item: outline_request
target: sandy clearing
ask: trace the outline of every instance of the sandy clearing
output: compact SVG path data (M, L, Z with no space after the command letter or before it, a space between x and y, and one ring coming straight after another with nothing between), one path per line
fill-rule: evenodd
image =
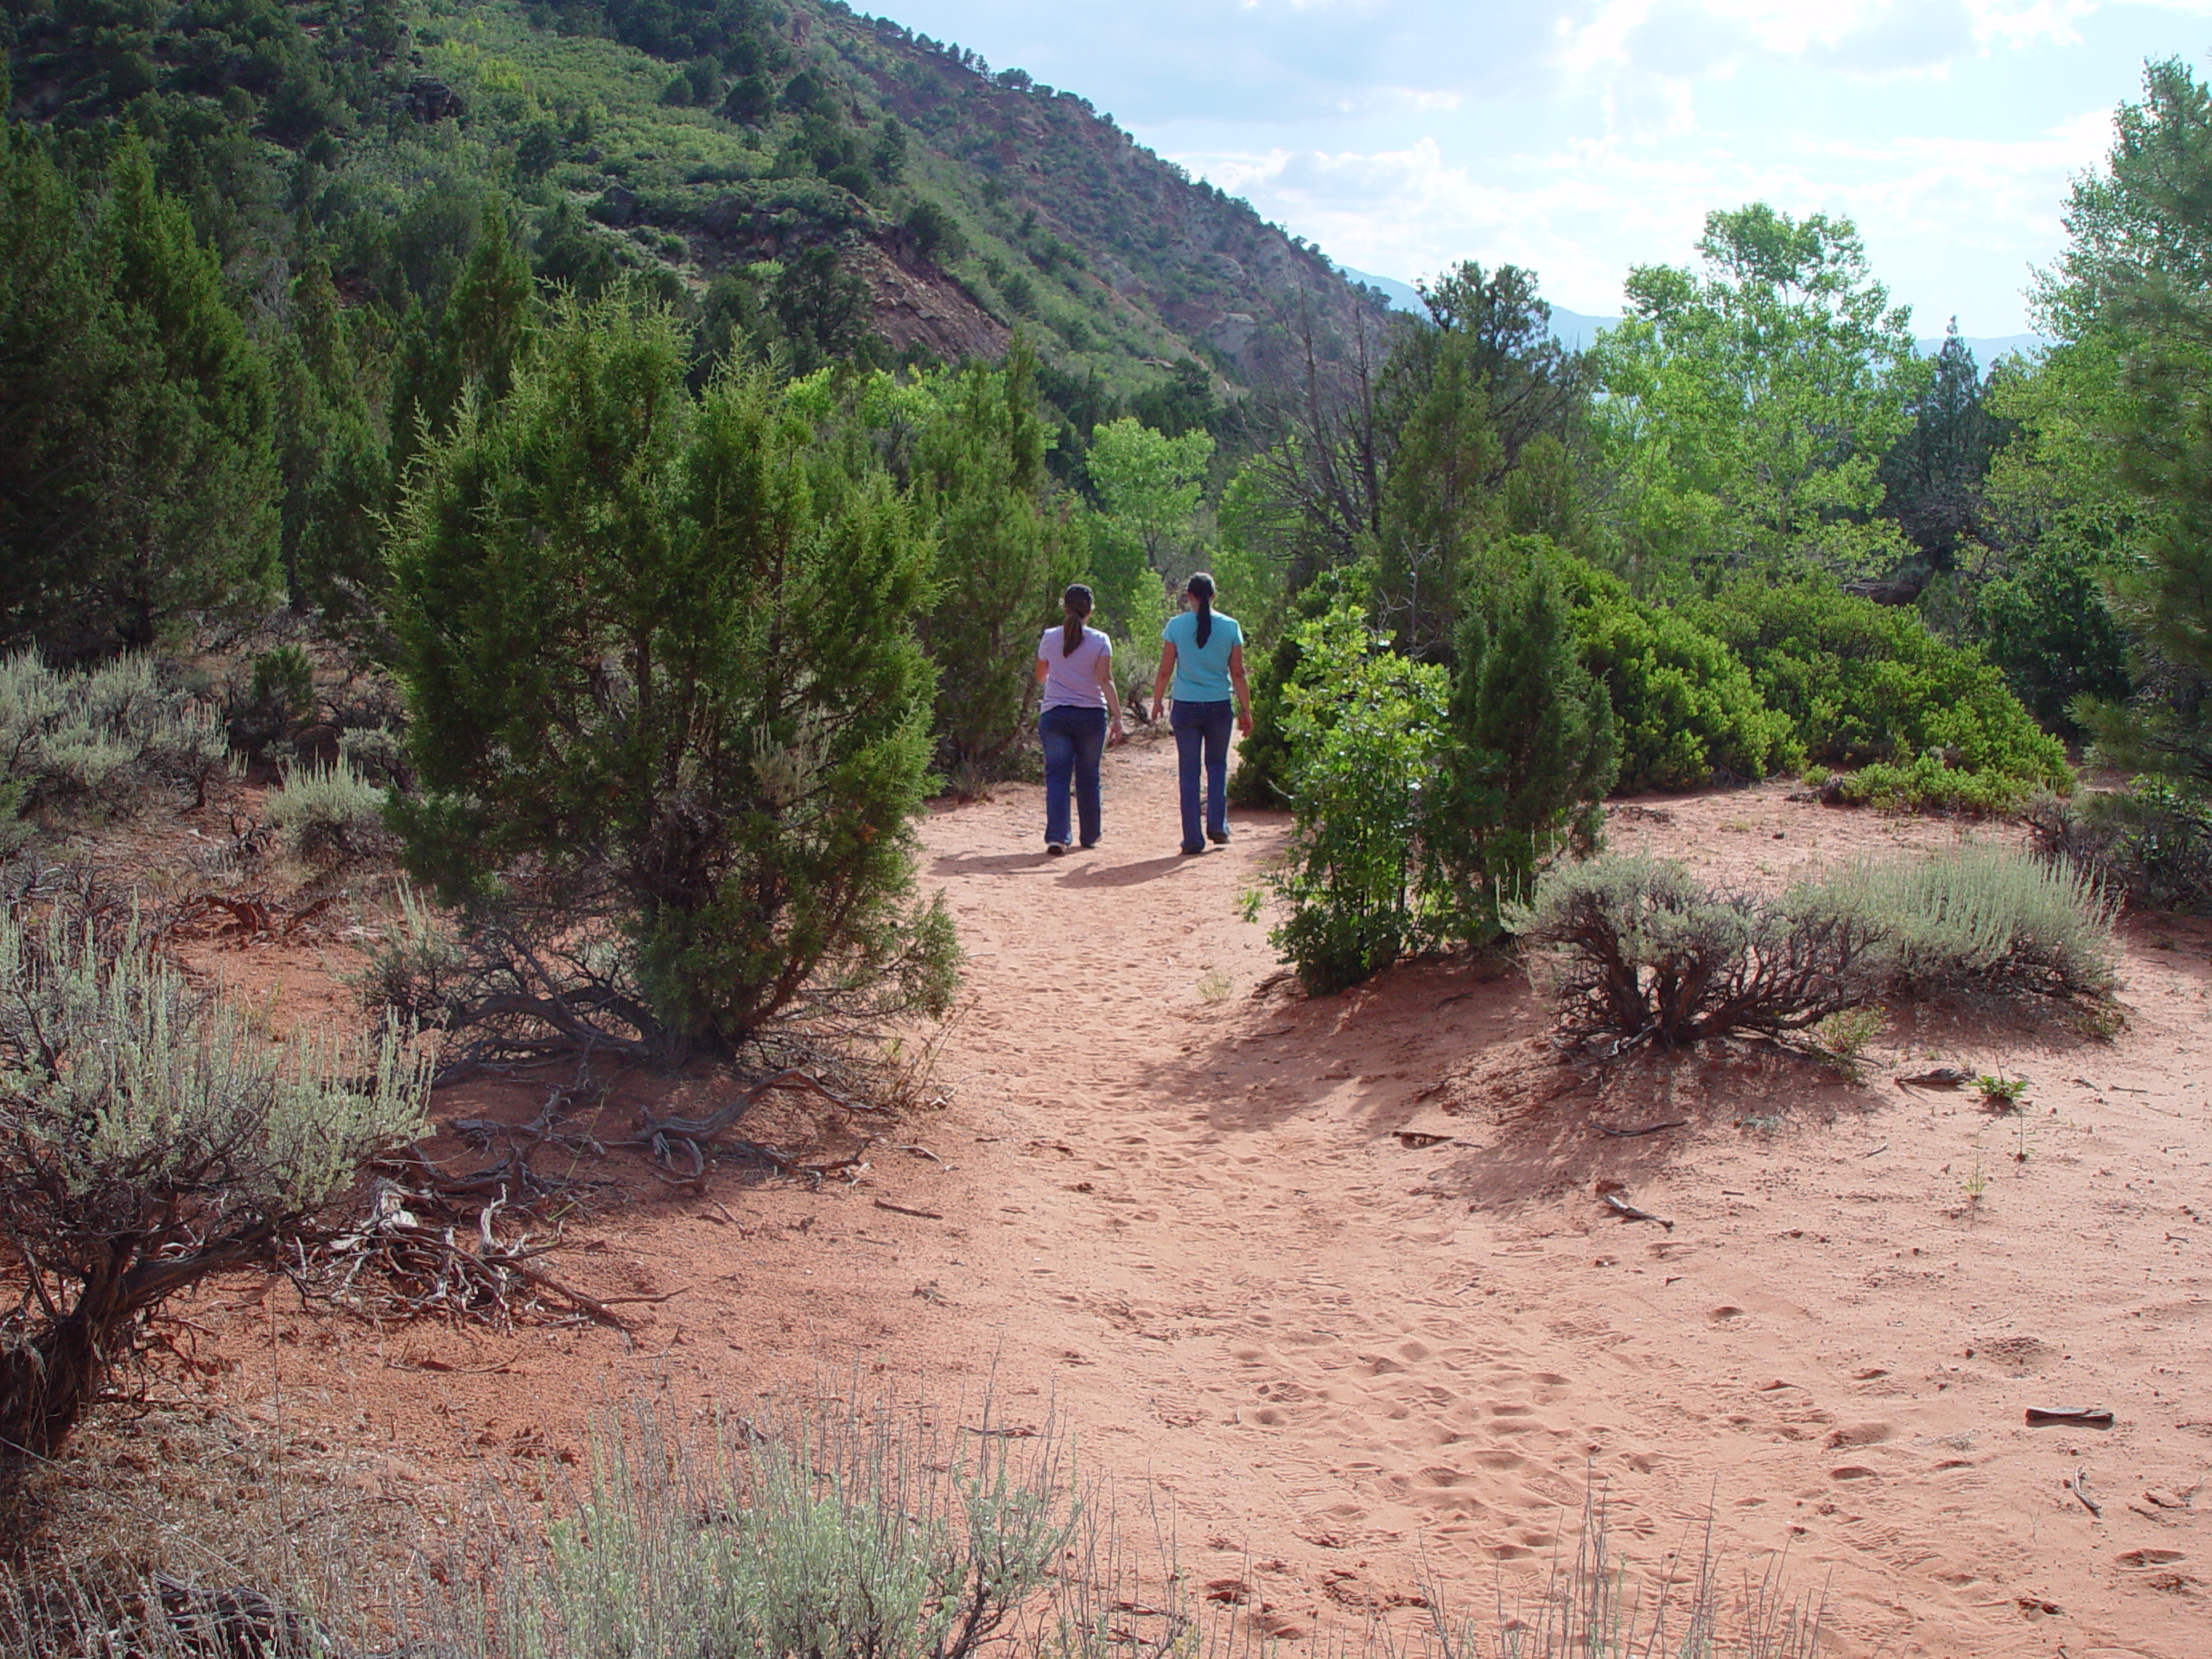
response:
M372 1333L290 1313L231 1315L211 1393L322 1422L392 1489L458 1490L475 1468L576 1435L589 1402L633 1388L725 1400L855 1365L946 1389L992 1376L1008 1419L1071 1422L1094 1467L1172 1494L1189 1570L1247 1576L1294 1631L1409 1595L1425 1561L1465 1601L1488 1600L1497 1570L1534 1572L1592 1474L1606 1481L1631 1555L1656 1560L1711 1508L1732 1549L1788 1548L1794 1578L1829 1586L1831 1653L2201 1658L2212 1651L2212 1208L2205 929L2166 921L2131 930L2126 969L2133 1027L2113 1044L1956 1007L1900 1010L1862 1088L1753 1051L1625 1065L1586 1080L1549 1055L1543 1011L1520 979L1419 965L1340 998L1308 1002L1281 982L1264 930L1238 912L1287 830L1280 817L1237 814L1232 847L1190 860L1175 855L1172 747L1142 741L1109 757L1105 843L1096 852L1046 860L1035 788L931 815L923 876L948 893L969 954L969 1001L943 1062L954 1102L900 1132L941 1159L880 1150L870 1179L848 1192L728 1184L602 1217L563 1268L602 1292L684 1294L657 1311L634 1352L607 1333ZM1954 830L1789 802L1779 786L1617 808L1612 836L1745 882ZM2032 1078L2024 1116L1993 1120L1967 1095L1900 1090L1890 1077L1929 1056ZM2024 1427L2029 1404L2109 1406L2110 1432ZM1611 1218L1597 1182L1613 1181L1673 1229ZM2080 1469L2104 1511L2093 1518L2062 1484ZM1631 1139L1601 1133L1678 1117L1686 1127ZM877 1208L879 1197L944 1217L933 1222Z

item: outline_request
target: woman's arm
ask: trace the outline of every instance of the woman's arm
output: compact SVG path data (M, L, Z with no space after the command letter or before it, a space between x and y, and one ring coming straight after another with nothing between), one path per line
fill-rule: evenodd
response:
M1173 675L1177 658L1175 645L1170 640L1163 643L1161 657L1154 690L1152 709L1154 721L1159 720L1166 691Z
M1111 716L1110 742L1118 743L1126 739L1121 700L1114 680L1110 654L1101 654L1096 659L1095 666L1096 682L1103 695Z
M1229 670L1234 686L1238 704L1238 728L1241 734L1249 737L1253 728L1250 696L1241 643L1231 647L1229 662Z
M1034 677L1036 683L1041 686L1046 683L1049 672L1049 665L1046 660L1041 656L1036 659Z

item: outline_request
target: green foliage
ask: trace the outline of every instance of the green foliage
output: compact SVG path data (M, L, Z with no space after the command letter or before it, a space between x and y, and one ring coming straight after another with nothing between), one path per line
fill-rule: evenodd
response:
M0 146L0 196L10 207L10 236L0 263L0 645L37 641L65 658L126 646L143 649L191 613L266 597L273 581L277 525L265 365L222 295L219 261L197 240L184 209L156 189L147 151L133 139L118 145L92 224L81 226L78 202L33 134L11 126Z
M1854 226L1816 213L1799 221L1758 203L1738 211L1709 213L1699 245L1705 270L1639 265L1628 276L1624 321L1604 336L1594 353L1605 396L1593 416L1622 485L1630 550L1641 567L1660 575L1694 567L1804 562L1852 575L1896 563L1906 548L1894 524L1872 516L1884 499L1877 466L1908 424L1904 406L1926 371L1914 352L1907 309L1891 307L1885 289L1872 277Z
M2111 566L2086 556L2079 545L2055 536L2033 546L2003 573L1983 584L1975 597L1977 628L1989 659L2002 670L2017 696L2045 728L2069 734L2080 731L2071 712L2080 698L2104 703L2122 702L2133 690L2124 633L2106 602Z
M1744 662L1681 612L1636 601L1619 582L1586 569L1577 574L1582 596L1573 616L1586 666L1605 686L1618 728L1619 756L1617 791L1705 787L1721 777L1750 781L1802 763L1788 718L1765 706Z
M1425 943L1428 931L1419 891L1419 832L1428 789L1446 738L1449 687L1444 670L1398 656L1375 633L1363 607L1343 601L1294 629L1300 653L1296 671L1283 688L1282 728L1290 755L1286 779L1294 821L1291 842L1274 882L1289 912L1269 936L1310 992L1327 995L1363 981Z
M1581 664L1570 616L1544 545L1532 548L1522 579L1466 609L1461 622L1440 774L1424 809L1425 884L1460 937L1481 942L1495 936L1499 895L1516 896L1563 849L1586 857L1596 846L1602 827L1601 803L1618 768L1617 738L1610 696Z
M112 811L128 809L149 785L181 785L203 796L206 785L223 766L227 746L219 715L200 698L163 683L150 659L133 653L85 670L55 669L32 649L0 658L0 747L13 804L6 817L38 807L94 804Z
M208 1275L248 1264L352 1184L365 1160L426 1134L427 1071L408 1058L394 1032L368 1047L308 1038L274 1045L226 1004L205 998L130 931L105 938L91 918L58 911L40 923L0 910L0 1119L9 1129L0 1153L0 1217L34 1288L0 1325L0 1445L47 1458L60 1448L143 1322L167 1300Z
M1889 769L1863 785L1904 802L1924 788L1929 804L1962 805L1973 810L2012 810L2037 789L2070 789L2072 775L2059 741L2039 730L1998 671L1976 651L1941 641L1910 612L1843 594L1829 581L1812 579L1784 585L1745 580L1682 610L1723 642L1748 665L1763 699L1787 719L1806 756L1827 764L1885 763Z
M2006 424L1990 407L1974 355L1960 338L1955 317L1948 325L1943 344L1907 406L1911 423L1881 458L1878 472L1884 516L1894 521L1929 570L1949 573L1969 550L1986 545L1997 536L1986 496L1986 485L1995 454L2008 436Z
M1892 813L1926 813L1978 817L2008 817L2017 815L2047 785L2034 779L1993 769L1970 769L1952 766L1942 753L1923 752L1903 760L1872 762L1833 779L1834 791L1846 802Z
M1155 613L1147 587L1178 586L1198 564L1193 555L1196 518L1215 441L1202 429L1172 437L1128 416L1094 429L1085 461L1112 539L1141 555L1141 569L1113 569L1121 588L1110 595L1133 627L1138 617Z
M465 411L452 437L431 450L408 496L393 563L402 664L423 796L392 808L412 868L448 902L525 906L548 930L598 927L622 943L626 995L607 991L632 1038L664 1057L736 1043L786 1009L861 999L943 1007L956 955L943 909L912 905L912 829L927 772L931 671L912 634L929 594L927 543L882 474L805 417L809 385L779 395L757 376L726 374L694 405L682 386L682 354L667 318L605 304L565 309L496 410ZM528 888L501 895L493 873L524 859L537 869Z
M1016 742L1028 702L1036 640L1074 569L1045 502L1044 435L1034 391L1035 358L1025 342L1017 340L1000 371L977 366L925 381L903 403L918 406L912 499L923 522L936 528L935 595L920 634L938 672L934 727L941 762L974 769L995 765Z
M2088 428L2109 455L2119 483L2148 508L2129 559L2114 566L2113 586L2141 664L2133 705L2085 702L2079 711L2108 761L2201 785L2212 779L2212 309L2205 296L2209 255L2202 204L2212 181L2212 92L2178 60L2146 67L2145 102L2120 109L2106 173L2077 181L2067 219L2073 243L2044 288L2044 308L2069 347L2107 354L2119 371L2088 408Z
M1364 563L1325 570L1292 600L1285 625L1275 632L1274 644L1250 670L1254 728L1238 745L1238 762L1228 783L1230 801L1243 807L1280 810L1287 802L1291 752L1288 733L1288 689L1298 679L1303 656L1300 624L1316 622L1342 606L1364 603L1373 568Z

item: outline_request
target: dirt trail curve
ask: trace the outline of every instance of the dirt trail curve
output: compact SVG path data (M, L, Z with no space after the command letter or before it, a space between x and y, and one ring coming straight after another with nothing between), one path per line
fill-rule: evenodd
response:
M1047 860L1034 787L931 815L922 876L947 893L969 953L968 1003L942 1062L953 1103L902 1128L929 1155L879 1148L869 1180L849 1192L732 1185L607 1217L604 1249L567 1268L600 1294L681 1291L626 1353L604 1332L514 1338L378 1341L323 1332L312 1360L279 1342L290 1409L377 1431L418 1459L566 1438L608 1382L718 1400L853 1361L945 1391L994 1375L1003 1418L1020 1426L1056 1408L1095 1468L1172 1494L1185 1567L1200 1581L1243 1577L1286 1636L1403 1603L1426 1561L1470 1608L1490 1601L1497 1572L1534 1573L1593 1474L1606 1480L1628 1553L1656 1561L1711 1509L1738 1563L1787 1546L1793 1581L1828 1587L1832 1655L2212 1656L2212 1355L2206 954L2202 933L2130 944L2131 1030L2113 1045L1908 1010L1860 1089L1795 1061L1739 1054L1624 1066L1586 1084L1535 1043L1544 1017L1521 981L1421 966L1337 999L1303 1000L1239 905L1287 833L1279 816L1237 815L1230 849L1178 857L1172 747L1143 740L1109 757L1104 844ZM1746 880L1945 830L1789 803L1777 787L1617 811L1613 835ZM2036 1079L2024 1119L1993 1120L1964 1095L1900 1090L1890 1075L1928 1054ZM2108 1406L2111 1431L2025 1427L2026 1406ZM1606 1179L1674 1226L1621 1222L1599 1201ZM269 1345L249 1322L234 1344L251 1391ZM2099 1517L2063 1484L2084 1468Z

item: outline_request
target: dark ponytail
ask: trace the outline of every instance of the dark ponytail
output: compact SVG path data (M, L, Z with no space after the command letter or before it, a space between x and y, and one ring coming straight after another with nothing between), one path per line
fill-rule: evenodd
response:
M1063 626L1063 658L1071 656L1082 645L1085 620L1093 609L1094 601L1091 589L1084 584L1076 583L1069 586L1064 592L1063 603L1066 619Z
M1217 589L1210 574L1201 571L1192 575L1186 584L1185 594L1198 602L1195 628L1195 645L1201 649L1205 648L1209 641L1212 627L1212 601Z

